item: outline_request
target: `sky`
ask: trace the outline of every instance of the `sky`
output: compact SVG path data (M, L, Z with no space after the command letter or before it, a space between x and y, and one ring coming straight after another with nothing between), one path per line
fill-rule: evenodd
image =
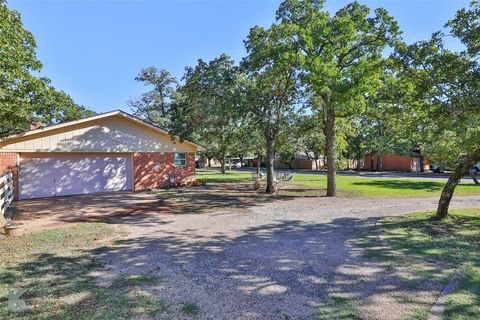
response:
M34 34L37 44L37 56L43 64L42 75L47 76L55 87L68 93L77 103L101 113L117 109L131 112L128 102L150 89L135 81L135 77L142 68L152 66L166 69L178 78L182 76L185 66L193 66L198 59L210 60L225 52L238 62L245 54L243 42L252 26L269 26L273 21L280 1L266 0L193 0L168 1L154 0L127 1L121 0L90 0L78 1L56 0L52 1L34 0L9 0L7 6L20 12L25 28ZM384 7L398 22L405 41L410 42L426 39L434 32L440 29L448 19L452 18L457 10L468 5L469 1L453 0L426 0L420 1L398 0L360 1L371 8ZM351 1L327 0L326 9L333 13ZM451 46L456 47L456 43L452 42Z

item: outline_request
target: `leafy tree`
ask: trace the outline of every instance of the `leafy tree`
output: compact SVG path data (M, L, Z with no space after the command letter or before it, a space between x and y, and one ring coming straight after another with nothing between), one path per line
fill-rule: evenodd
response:
M134 110L135 115L151 123L164 128L168 127L169 123L168 123L170 114L171 102L175 93L178 82L167 70L154 67L147 67L149 68L142 69L135 79L143 83L147 86L153 86L153 89L145 93L143 93L140 99L131 101L129 103Z
M194 139L206 146L209 155L220 160L222 173L225 173L225 157L233 152L232 148L238 137L238 129L241 123L238 105L239 101L239 87L239 69L228 55L223 54L210 62L199 60L195 68L187 68L184 77L185 83L178 90L175 102L172 106L171 118L171 133L177 135L183 139Z
M50 124L57 123L61 121L74 120L91 114L93 112L83 107L76 105L66 93L55 90L47 78L34 76L34 73L40 72L42 66L35 53L36 43L32 34L23 28L19 12L8 9L4 0L0 0L0 135L7 135L27 130L30 124L40 121Z
M434 33L430 40L417 42L411 45L399 45L394 56L399 62L402 68L402 81L411 85L409 89L405 94L405 103L409 108L407 113L410 117L410 127L414 127L423 137L421 141L422 149L428 157L435 161L440 160L447 161L455 167L444 188L441 195L436 215L439 220L448 217L448 208L456 186L464 175L468 174L471 167L480 160L480 109L479 105L480 97L480 66L478 62L480 58L480 13L479 4L475 0L468 9L459 10L454 18L446 24L451 36L458 38L465 45L465 50L457 52L446 49L444 43L444 33L440 32Z
M248 77L244 85L248 103L244 104L246 114L252 118L264 136L266 151L266 166L267 178L266 193L274 193L274 166L275 150L277 139L289 122L296 110L296 101L298 89L297 73L298 57L293 51L293 42L290 37L288 28L278 25L273 25L267 29L258 26L251 29L245 44L247 51L247 56L243 61L242 66L247 71Z
M376 9L372 16L369 8L356 2L349 4L332 15L323 9L324 1L320 0L286 0L281 4L277 14L277 19L293 33L294 47L302 54L303 84L310 89L318 100L324 115L323 125L326 138L326 151L328 176L327 181L327 196L334 196L336 192L336 134L335 127L337 118L361 113L365 106L366 95L375 91L377 80L377 73L382 70L382 52L388 46L394 44L399 33L397 24L385 9Z

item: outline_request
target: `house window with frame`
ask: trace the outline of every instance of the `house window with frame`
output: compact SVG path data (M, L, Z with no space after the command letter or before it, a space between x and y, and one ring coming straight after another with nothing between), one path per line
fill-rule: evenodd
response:
M175 153L174 156L174 165L177 166L186 166L186 153Z

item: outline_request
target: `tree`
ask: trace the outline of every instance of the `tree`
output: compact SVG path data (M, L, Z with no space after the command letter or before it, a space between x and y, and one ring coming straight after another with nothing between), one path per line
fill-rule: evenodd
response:
M28 130L30 124L40 121L50 124L77 119L89 115L93 112L84 107L78 106L66 93L57 91L46 77L38 77L33 74L40 72L42 66L35 53L36 43L32 34L23 28L19 12L8 9L4 0L0 0L0 111L0 135L7 135Z
M325 137L322 126L323 122L318 118L318 114L309 114L307 115L302 115L296 119L296 126L298 134L298 140L300 147L304 152L308 158L310 158L315 161L315 166L316 170L319 170L318 162L325 151Z
M475 163L480 162L480 66L478 62L480 55L480 5L475 0L468 9L462 9L457 12L455 17L445 25L450 31L450 35L459 39L466 48L462 51L456 52L446 49L444 43L444 33L440 32L435 33L429 40L415 43L411 45L399 44L394 56L401 65L403 81L411 85L410 89L405 93L405 104L409 106L410 125L423 135L422 147L428 157L434 160L444 160L454 165L454 170L445 185L440 198L436 215L437 219L443 219L448 217L449 205L457 185Z
M281 4L276 18L292 32L296 47L302 55L302 79L305 86L312 91L320 103L321 108L324 115L323 125L326 138L327 178L327 196L336 196L336 138L335 127L337 118L360 113L364 109L366 96L375 90L378 72L382 70L382 53L387 46L394 44L399 34L398 25L385 9L376 9L372 16L368 7L354 2L341 9L332 16L327 11L323 10L324 0L286 0Z
M238 105L239 88L238 90L239 69L228 55L223 54L210 62L199 60L195 68L187 68L183 79L185 83L178 90L175 102L172 105L170 130L172 134L177 135L182 139L193 139L206 146L208 155L219 159L221 163L221 172L225 174L225 158L231 152L238 135L238 129L241 122Z
M131 101L129 103L134 110L134 114L148 122L164 128L168 127L169 123L168 123L170 114L171 102L175 93L178 82L167 70L154 67L147 67L149 68L142 69L135 79L143 83L147 86L153 86L153 89L145 93L143 93L140 99Z
M245 44L247 51L247 56L243 61L242 66L247 72L248 76L244 86L244 90L248 102L244 104L245 112L255 122L265 139L266 155L266 168L267 178L266 193L274 193L274 167L275 149L278 136L284 130L296 109L296 101L298 89L297 73L298 57L293 51L293 43L290 39L287 28L277 25L273 25L268 29L257 26L251 29Z

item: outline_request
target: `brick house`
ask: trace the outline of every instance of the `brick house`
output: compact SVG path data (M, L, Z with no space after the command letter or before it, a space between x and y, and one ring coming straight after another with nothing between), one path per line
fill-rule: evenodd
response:
M382 171L393 171L416 172L424 172L424 160L419 152L412 152L408 155L390 154L382 154ZM377 152L372 154L367 154L364 159L364 169L367 170L374 171L378 170L378 156Z
M194 143L172 139L167 132L122 111L114 111L83 119L32 130L0 139L0 171L13 170L16 199L24 199L127 190L137 191L161 187L171 182L187 183L195 178L195 153L202 147Z

